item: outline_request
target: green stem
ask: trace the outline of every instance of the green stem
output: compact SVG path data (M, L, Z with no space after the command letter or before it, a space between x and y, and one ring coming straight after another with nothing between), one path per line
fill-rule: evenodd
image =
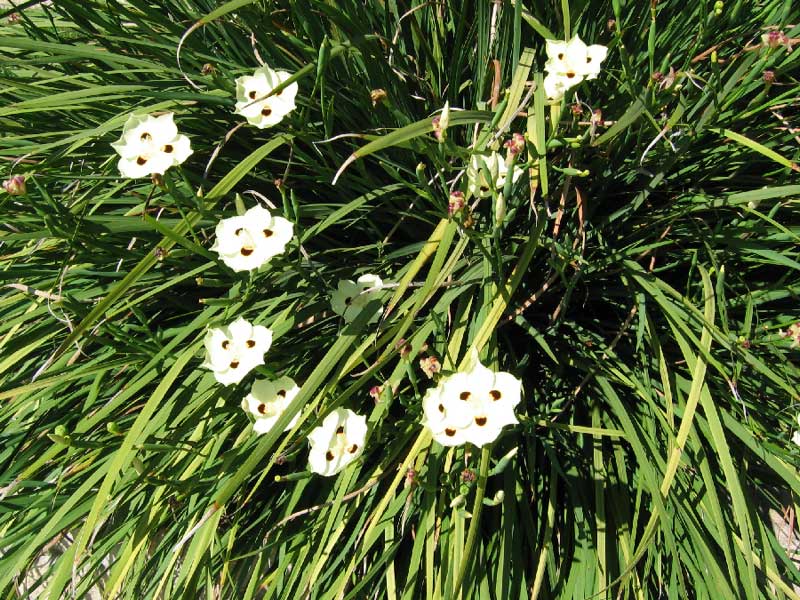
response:
M488 477L489 465L491 450L491 446L484 446L481 451L481 459L480 468L475 498L470 525L462 559L459 565L453 591L454 598L460 593L460 589L468 567L477 535L478 529Z

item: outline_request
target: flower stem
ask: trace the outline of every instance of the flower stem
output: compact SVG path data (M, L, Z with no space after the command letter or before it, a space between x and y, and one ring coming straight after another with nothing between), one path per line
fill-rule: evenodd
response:
M481 460L475 499L473 507L471 520L463 555L457 571L453 593L454 598L458 595L468 567L477 535L478 529L488 477L490 455L491 453L491 446L484 446L481 451Z

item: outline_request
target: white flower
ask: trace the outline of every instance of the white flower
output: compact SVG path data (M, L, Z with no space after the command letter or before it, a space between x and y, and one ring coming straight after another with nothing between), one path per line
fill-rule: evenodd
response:
M224 385L239 382L255 367L264 363L264 355L270 348L272 341L272 331L264 326L254 325L241 317L232 323L224 327L218 328L212 328L207 331L204 342L206 350L206 359L203 366L212 370L217 381Z
M366 417L355 413L349 409L338 408L326 416L321 425L313 430L308 437L311 447L309 455L310 470L324 476L330 476L339 472L362 454L367 430Z
M543 70L548 74L544 81L545 94L550 102L559 101L567 90L577 85L585 79L590 80L596 78L600 71L601 64L607 55L607 47L600 45L594 45L588 46L576 35L567 42L555 40L546 40L546 51L548 58Z
M252 414L256 418L253 428L256 433L262 434L268 432L274 425L300 390L296 383L289 377L284 376L274 381L262 379L256 380L251 387L251 391L242 402L243 409ZM288 431L295 426L300 416L298 412L287 425L284 431Z
M503 191L508 174L508 167L504 158L498 153L493 151L490 155L473 154L467 169L468 191L473 195L480 198L491 196L493 190ZM513 166L512 181L516 182L524 172L521 167Z
M221 220L216 227L216 240L211 250L217 252L224 263L235 271L241 271L257 269L275 256L284 252L286 245L293 237L293 224L285 218L271 215L267 209L258 205L249 209L242 215Z
M181 164L192 154L189 138L179 133L173 119L173 113L167 113L156 117L152 115L130 115L124 126L121 138L111 145L120 156L118 166L122 175L129 178L141 178L156 174L163 175L168 168Z
M370 302L376 298L384 284L379 276L371 274L366 274L359 277L357 281L347 280L339 280L337 288L331 296L331 305L334 312L342 316L347 323L352 322L365 307ZM375 322L379 317L381 311L375 311L368 323Z
M800 446L800 431L796 430L793 434L792 439L791 441L798 446ZM800 429L800 414L798 414L797 419L798 426Z
M482 365L478 359L477 352L473 350L468 369L443 378L436 387L428 389L423 399L423 425L430 430L434 439L444 446L454 446L469 442L479 447L496 440L504 426L517 423L513 408L521 401L521 382L508 372L494 372Z
M237 101L234 112L246 118L249 123L259 128L265 128L273 126L280 122L283 118L295 108L295 98L298 88L297 82L292 83L275 95L265 97L276 87L292 75L285 71L275 71L266 66L255 70L254 75L239 77L236 81L236 87Z

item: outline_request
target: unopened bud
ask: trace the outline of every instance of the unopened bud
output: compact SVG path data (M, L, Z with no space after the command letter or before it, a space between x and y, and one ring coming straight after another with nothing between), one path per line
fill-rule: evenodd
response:
M503 193L498 193L495 199L494 213L495 219L495 226L498 227L503 223L506 215L506 204Z
M776 30L771 30L761 36L763 45L775 50L780 46L784 46L788 49L791 49L791 42L784 32Z
M466 483L474 482L477 478L476 473L472 470L467 468L462 471L461 476L461 480Z
M509 154L515 156L521 153L525 148L525 139L523 135L519 133L514 133L511 139L505 142L504 146L508 149Z
M16 196L25 195L27 191L26 186L25 177L21 175L16 175L3 182L2 186L9 195Z
M570 107L571 113L576 116L580 116L583 112L583 108L581 104L577 103L573 103Z
M765 70L762 75L762 78L765 84L770 85L775 81L776 76L774 71L772 70Z
M397 342L396 347L399 351L401 358L405 359L409 356L412 350L411 344L407 342L403 337Z
M383 391L383 386L373 386L369 391L369 395L372 397L375 402L378 402Z
M213 74L216 70L215 66L211 63L206 63L202 66L201 70L201 74L206 75Z
M419 359L419 363L420 367L425 374L429 379L433 379L434 375L441 371L441 365L438 359L434 356L430 356Z
M413 467L408 467L406 474L404 487L408 487L416 484L417 472Z
M374 89L370 92L370 97L374 108L377 104L382 103L387 99L387 93L384 89L378 88Z
M449 102L445 102L445 104L440 115L438 115L432 119L433 133L439 143L443 143L446 139L450 113Z
M606 26L608 31L613 31L616 27L616 20L612 18L613 19L608 19Z
M451 217L461 211L461 210L465 205L465 200L463 192L459 191L452 191L449 197L448 208L448 213Z

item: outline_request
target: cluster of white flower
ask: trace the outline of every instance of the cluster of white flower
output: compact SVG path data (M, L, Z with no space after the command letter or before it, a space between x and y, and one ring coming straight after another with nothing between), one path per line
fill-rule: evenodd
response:
M316 428L309 434L308 438L311 448L309 455L309 463L312 471L325 476L330 476L339 472L361 455L363 451L367 430L366 417L355 413L349 409L337 408L326 416L321 425Z
M173 119L173 113L166 113L159 116L131 114L124 125L121 139L111 145L120 156L118 167L123 176L130 178L140 178L155 174L162 175L169 168L183 163L192 153L189 138L179 133Z
M131 114L124 125L121 138L111 145L120 156L118 167L123 177L140 178L155 175L163 175L168 168L182 164L192 153L189 137L179 133L173 121L174 113L168 112L158 116ZM234 112L246 118L249 123L259 128L270 127L277 124L296 107L295 100L298 86L295 81L273 94L273 90L290 78L289 72L272 70L267 65L255 70L253 76L242 76L236 80L237 101Z
M265 128L273 126L280 122L289 113L295 109L295 97L298 89L298 85L295 81L273 95L273 90L289 78L291 74L285 71L275 71L264 65L255 71L253 75L240 77L236 81L236 88L237 100L235 112L247 119L248 123L259 128Z
M469 443L481 446L494 441L505 425L517 423L513 408L520 402L521 383L509 373L492 371L481 365L475 351L466 370L441 378L437 386L428 390L423 400L424 426L430 429L435 440L447 446ZM216 238L211 248L225 265L237 272L257 270L284 251L295 233L291 222L258 205L240 215L221 219L215 230ZM124 126L121 138L112 145L120 157L118 167L123 176L133 178L162 175L171 167L182 164L192 153L189 137L179 133L172 112L158 115L130 115ZM272 343L273 331L240 317L226 326L208 328L204 341L206 356L203 366L211 370L219 383L225 385L238 384L260 364ZM309 467L313 472L328 476L338 473L362 454L367 432L366 417L344 408L336 408L307 436L310 446ZM264 66L236 80L236 112L257 128L273 127L295 108L296 83L285 85L291 74ZM288 375L273 379L255 379L241 403L241 408L252 416L254 433L262 434L270 431L300 392L300 387ZM524 171L515 165L510 154L508 161L496 152L472 155L468 169L468 191L478 198L494 195L505 186L509 175L515 183ZM351 323L368 307L374 307L386 285L377 274L363 274L355 281L341 279L331 297L331 309L347 323ZM445 142L450 112L446 104L435 124L435 132L440 142ZM297 426L299 410L286 425L285 432ZM367 322L374 323L383 312L376 307ZM441 369L430 366L428 377L434 377Z
M251 413L255 420L253 427L254 431L260 434L267 433L274 425L300 390L295 381L286 376L273 380L260 379L254 382L249 393L242 402L242 408L247 412ZM284 432L295 426L299 418L298 412L285 427Z
M492 371L481 364L475 350L469 357L467 369L442 378L436 387L428 389L423 399L424 424L430 431L435 440L445 446L456 446L469 442L479 447L492 442L498 437L504 426L518 423L513 409L521 401L521 382L510 373Z
M212 370L217 381L224 385L239 383L252 370L257 366L264 364L264 354L271 348L273 332L264 326L254 325L241 317L228 325L218 328L212 328L207 331L204 342L206 353L206 359L203 366Z
M274 216L266 209L258 205L249 209L242 215L222 219L215 228L216 240L211 250L217 252L224 263L235 271L249 271L259 268L275 256L284 252L286 246L293 236L293 223L282 217Z
M543 68L547 74L544 80L544 89L548 102L555 103L560 101L569 89L579 84L585 79L590 80L596 78L600 71L601 65L607 55L607 47L600 45L587 46L577 34L569 41L546 40L546 52L548 59Z

